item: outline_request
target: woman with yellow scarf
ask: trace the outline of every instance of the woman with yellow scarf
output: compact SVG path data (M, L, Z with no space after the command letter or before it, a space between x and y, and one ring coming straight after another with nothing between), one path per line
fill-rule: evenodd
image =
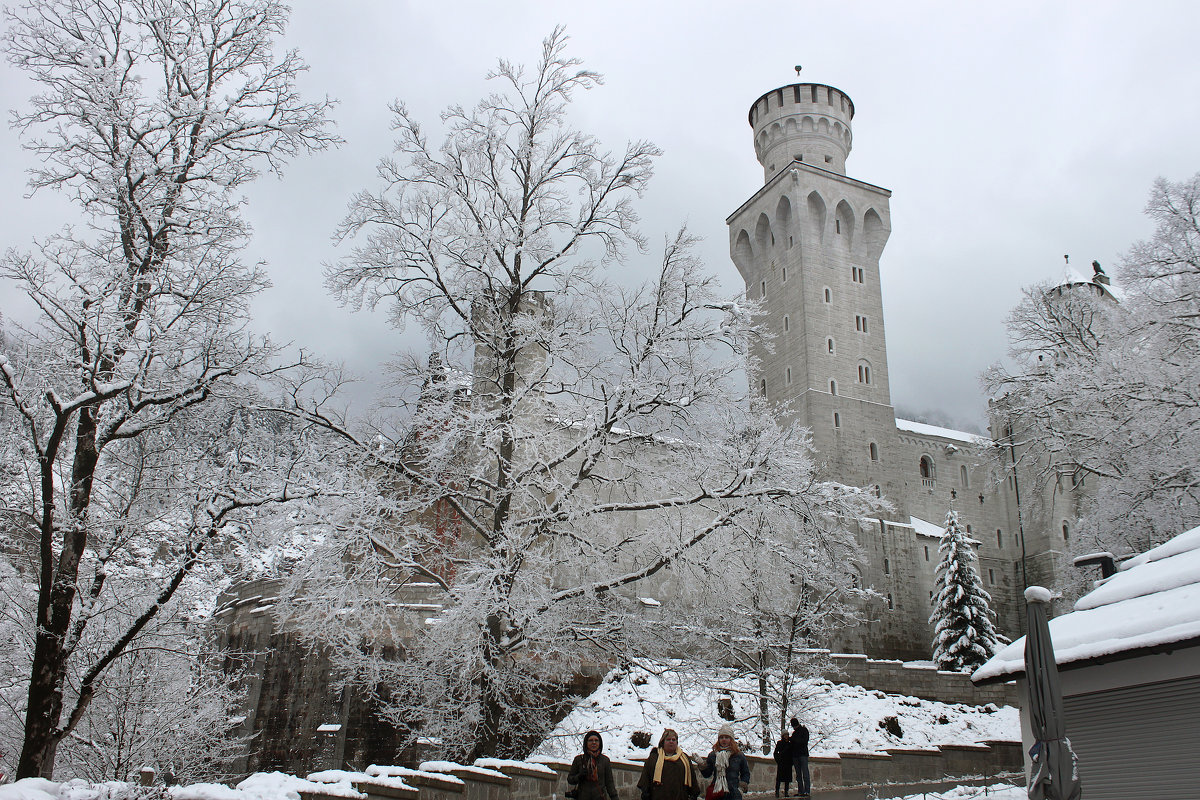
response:
M645 762L638 784L642 800L691 800L699 794L699 780L690 757L678 747L678 734L670 728L664 730L658 746L651 751Z

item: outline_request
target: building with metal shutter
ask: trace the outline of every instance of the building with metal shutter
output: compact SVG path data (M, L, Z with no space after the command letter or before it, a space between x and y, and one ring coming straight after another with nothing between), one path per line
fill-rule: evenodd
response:
M1200 798L1200 663L1200 528L1193 529L1121 565L1076 603L1074 611L1049 621L1064 697L1067 735L1078 757L1084 796L1090 800L1149 798L1164 800ZM1026 696L1023 637L1002 650L971 677L978 685L1016 679L1022 702ZM1032 743L1024 707L1022 709L1022 735L1026 750Z

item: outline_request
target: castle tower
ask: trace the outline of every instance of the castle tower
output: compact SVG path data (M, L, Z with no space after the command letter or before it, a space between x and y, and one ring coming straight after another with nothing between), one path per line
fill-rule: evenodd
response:
M764 169L764 186L728 218L731 256L746 283L748 298L760 301L773 341L755 352L761 372L752 379L769 402L810 428L825 476L852 485L878 487L896 506L895 518L907 522L894 411L891 406L879 266L879 260L890 231L889 190L846 176L846 160L851 148L854 105L841 90L821 84L799 83L772 90L755 101L748 112L757 157Z

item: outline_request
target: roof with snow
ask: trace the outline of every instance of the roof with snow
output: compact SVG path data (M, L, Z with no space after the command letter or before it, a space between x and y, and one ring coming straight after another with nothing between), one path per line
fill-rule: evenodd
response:
M1050 620L1049 626L1057 664L1065 668L1200 644L1200 526L1190 530L1149 551L1122 564L1119 571L1076 602L1074 611ZM1024 636L1000 651L971 676L974 682L1007 680L1024 673Z
M1123 289L1110 283L1106 284L1096 281L1094 276L1090 278L1074 268L1067 268L1063 281L1059 288L1083 285L1099 291L1101 295L1106 296L1119 302L1124 301L1125 293Z
M903 419L897 418L896 423L897 429L926 436L932 436L964 442L970 444L990 444L992 440L980 435Z

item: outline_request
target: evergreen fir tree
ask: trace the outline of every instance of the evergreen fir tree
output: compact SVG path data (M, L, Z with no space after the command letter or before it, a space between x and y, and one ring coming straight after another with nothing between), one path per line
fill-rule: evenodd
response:
M934 609L929 622L935 625L933 644L933 659L939 669L953 671L971 671L984 663L998 648L1001 639L996 632L990 596L983 588L976 566L976 556L971 546L971 540L959 520L957 512L951 508L946 515L945 531L939 550L941 557L937 570L937 590L933 601Z

